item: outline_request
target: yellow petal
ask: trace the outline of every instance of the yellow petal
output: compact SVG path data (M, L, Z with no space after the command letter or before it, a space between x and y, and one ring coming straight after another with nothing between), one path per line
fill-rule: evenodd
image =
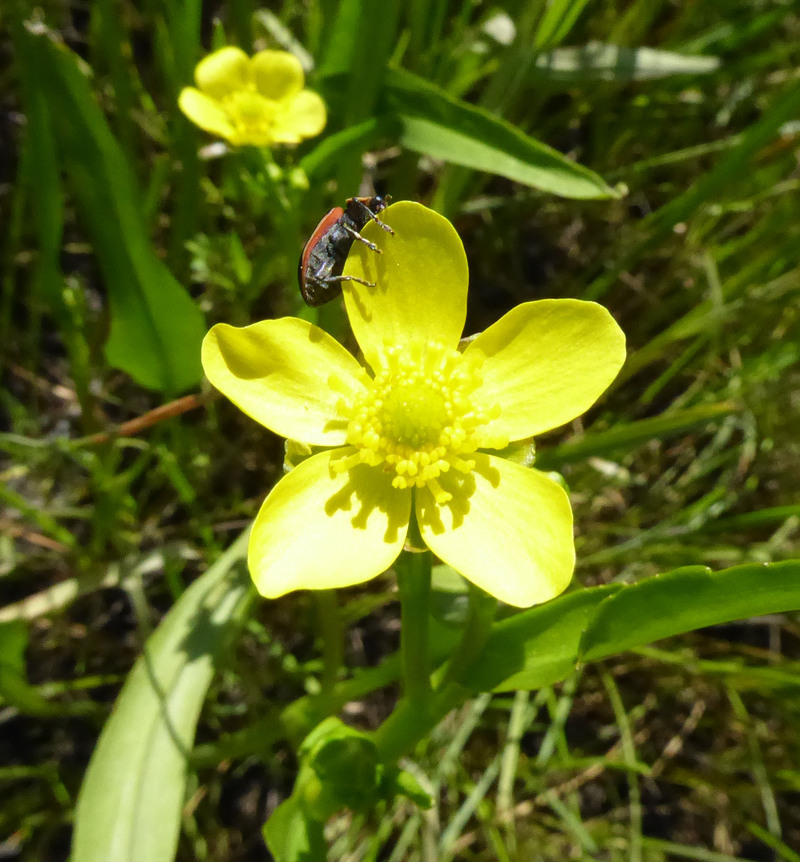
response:
M313 445L339 446L345 443L347 425L338 419L337 405L342 396L341 388L356 392L361 390L363 371L355 359L327 333L306 321L292 318L264 321L242 328L217 323L206 336L202 346L202 361L205 372L212 384L252 418L280 435ZM330 386L338 380L339 390Z
M303 139L316 136L324 129L327 117L324 103L320 96L310 90L304 90L294 96L280 103L271 131L272 138L275 143L298 143Z
M273 100L281 100L300 92L304 82L304 75L302 67L299 61L293 54L284 51L264 50L255 54L250 62L250 66L257 90L264 96Z
M273 598L297 589L324 589L348 586L366 581L382 573L393 563L402 549L408 527L412 493L391 488L391 476L380 469L361 465L347 472L331 476L330 461L340 452L335 450L317 454L300 464L278 482L263 504L254 524L249 544L248 563L254 583L263 596Z
M476 402L484 406L499 404L501 415L485 428L487 437L496 434L511 441L520 440L559 426L578 416L590 407L613 381L625 361L625 336L608 311L597 303L568 299L553 299L526 303L515 307L468 345L464 355L479 353L486 357L482 369L482 386L473 395Z
M234 139L236 132L227 115L218 102L196 89L188 86L181 91L178 102L180 108L190 121L202 129L230 141Z
M490 455L477 454L476 468L471 474L457 479L451 473L440 479L441 486L453 493L453 501L438 506L427 489L417 490L416 510L422 538L438 557L486 592L511 605L526 607L549 600L564 591L571 580L575 561L571 509L567 494L558 484L542 473Z
M212 53L199 62L195 70L195 80L199 89L212 98L219 99L233 92L246 89L250 80L250 60L246 53L237 47L228 46Z
M468 279L467 259L460 238L451 224L443 217L418 203L404 201L391 205L379 218L395 230L392 236L371 221L362 231L363 236L377 245L384 252L380 254L355 241L343 273L374 283L374 288L350 281L344 283L344 299L352 329L368 363L374 368L380 365L380 357L386 345L437 342L448 348L455 348L462 333L465 320Z

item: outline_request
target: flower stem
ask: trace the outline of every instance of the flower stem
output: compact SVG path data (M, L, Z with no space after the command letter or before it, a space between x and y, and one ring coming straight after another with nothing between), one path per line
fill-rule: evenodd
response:
M322 691L324 695L330 694L338 679L339 673L343 663L344 648L343 641L343 628L340 616L336 592L331 589L314 591L322 646L323 668L321 682Z
M490 632L497 605L496 599L470 584L470 605L469 614L459 643L449 661L437 675L439 679L435 689L431 693L429 669L426 670L425 680L427 687L424 701L415 700L406 677L406 695L394 711L375 733L374 737L381 759L386 763L393 763L400 757L406 754L444 718L451 710L460 706L473 694L459 683L483 648ZM401 596L403 600L403 637L406 637L406 604L401 585ZM403 665L406 673L407 652L403 651Z
M404 685L404 697L417 709L425 712L431 693L430 679L431 665L429 637L429 608L431 584L431 555L428 551L419 553L403 552L397 562L398 582L402 607L401 655Z
M419 709L415 703L408 698L403 698L393 712L373 734L373 739L377 747L380 760L387 764L394 764L401 757L412 751L420 740L424 738L451 710L460 706L469 698L470 692L458 685L452 684L439 689L433 696L424 710Z

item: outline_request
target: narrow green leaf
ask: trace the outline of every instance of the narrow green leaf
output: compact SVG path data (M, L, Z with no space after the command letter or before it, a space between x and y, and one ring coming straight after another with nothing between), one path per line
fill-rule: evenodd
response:
M348 70L349 76L345 119L348 124L360 122L374 114L392 54L397 45L400 16L403 4L400 0L382 0L379 15L370 0L362 0L361 15L350 38L356 43Z
M0 623L0 700L24 714L45 718L61 718L74 715L92 715L97 713L98 705L90 701L51 702L39 690L29 682L25 657L29 636L29 627L24 620L11 620Z
M742 177L747 174L751 161L762 148L772 143L785 123L794 121L800 112L800 82L791 77L779 92L775 94L759 119L737 138L735 146L729 149L716 165L686 189L643 220L649 232L645 239L628 249L616 263L610 267L584 291L583 299L598 300L632 262L641 259L670 232L677 223L688 220L702 207L740 186Z
M600 81L619 83L657 79L677 75L704 75L717 70L720 66L719 58L711 56L692 56L646 47L634 48L593 42L581 47L560 48L541 54L536 61L536 74L548 80L563 83L582 83Z
M581 641L579 657L584 662L619 653L666 637L708 626L761 615L800 609L800 561L787 561L770 565L756 564L739 566L715 573L704 567L689 567L649 578L626 588L608 599L601 605Z
M797 853L777 837L755 823L751 821L747 823L748 830L767 846L774 850L777 855L775 858L779 858L788 862L800 862L800 853Z
M334 128L350 128L376 116L376 107L384 87L384 77L399 37L398 31L402 4L399 0L382 0L379 15L371 0L342 0L325 37L326 51L320 70L320 84L329 106L330 120ZM353 188L358 185L362 174L361 150L355 148L341 150L336 172L336 177L339 188Z
M300 160L300 166L306 174L311 182L320 182L329 177L344 155L354 152L361 153L371 148L382 134L389 130L390 124L380 118L372 118L353 126L350 126L326 138Z
M197 719L214 671L245 618L254 592L244 567L236 565L245 557L248 530L180 598L145 645L143 654L132 669L92 756L77 803L74 840L72 862L170 862L175 856L189 766L188 759L193 743Z
M710 850L704 847L700 847L643 835L641 844L645 851L652 851L645 858L684 860L696 860L696 862L746 862L741 855L736 856Z
M73 193L102 270L111 310L111 328L105 351L110 364L130 374L140 384L172 395L196 385L202 377L199 348L205 328L201 312L155 253L145 230L142 202L129 164L111 131L73 54L51 42L48 36L42 34L30 36L31 53L37 63L38 87L51 107L50 116Z
M33 170L28 180L35 189L33 204L37 241L37 283L53 314L63 324L67 316L62 295L63 283L60 261L64 214L64 203L56 141L52 128L51 115L46 96L40 85L38 65L31 44L33 38L19 20L11 22L27 118L27 145L30 149Z
M557 469L564 464L612 452L628 452L645 442L655 439L664 439L721 419L740 410L739 406L730 401L666 413L662 415L617 426L607 431L588 434L579 439L560 446L542 450L537 454L535 463L537 468L542 470Z
M71 549L79 545L75 536L47 512L44 506L31 502L5 482L0 482L0 503L15 509L26 519L36 524L42 532Z
M743 565L714 573L702 566L687 567L650 578L633 585L609 585L570 593L544 605L517 614L497 624L494 628L483 653L462 679L463 684L476 691L540 688L568 677L579 662L592 661L648 644L656 640L704 627L765 614L786 612L800 609L800 559L766 565Z
M7 704L15 707L24 713L41 716L54 714L49 704L28 682L25 655L28 642L28 626L22 621L13 621L0 624L0 696Z
M535 50L540 51L555 46L563 41L575 25L588 0L549 0L547 8L541 19L536 33L534 46Z
M28 641L28 626L22 621L16 620L0 624L0 672L10 672L16 675L25 674L25 661L24 656Z
M325 53L319 65L319 74L321 78L343 74L347 74L352 67L352 57L359 48L357 36L364 13L362 0L340 0L335 4L331 4L330 14L325 21Z
M704 525L704 530L716 532L721 531L741 531L780 524L790 518L800 518L800 503L771 507L717 519Z
M391 68L386 75L385 102L387 110L399 118L403 127L400 142L411 150L459 165L503 176L515 181L568 198L589 199L620 197L619 193L605 183L599 175L528 135L513 125L483 109L454 98L433 84L405 70Z

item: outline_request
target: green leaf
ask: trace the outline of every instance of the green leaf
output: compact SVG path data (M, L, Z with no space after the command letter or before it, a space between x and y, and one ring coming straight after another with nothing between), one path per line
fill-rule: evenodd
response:
M363 122L345 129L326 138L302 159L299 166L307 175L311 182L321 182L329 176L345 154L350 154L354 151L361 153L371 148L382 134L388 131L390 124L380 118L371 118Z
M321 78L339 75L346 75L352 68L353 56L360 48L357 37L364 15L363 0L340 0L335 5L331 4L332 17L325 21L324 57L319 65L318 73Z
M330 127L338 130L359 127L377 116L376 106L383 90L385 74L391 57L401 39L399 29L403 4L397 0L382 0L379 15L373 0L341 0L321 4L320 52L323 56L316 82L329 108ZM359 184L362 174L361 158L366 141L362 140L352 146L340 149L334 174L339 189L354 188Z
M368 811L382 795L385 767L379 760L377 746L369 735L348 726L335 716L330 716L310 732L298 749L303 765L293 793L300 796L305 809L309 815L322 822L343 808L359 811Z
M307 816L297 797L293 795L278 806L269 818L263 829L263 835L268 848L276 862L318 862L327 858L327 850L323 832L323 823Z
M698 566L679 569L664 575L658 575L626 587L603 603L582 638L579 655L580 660L587 661L605 657L670 636L739 619L800 609L800 561L787 561L781 563L744 565L717 572Z
M569 33L589 0L550 0L537 29L534 44L535 50L540 51L560 43Z
M703 75L716 71L720 66L720 59L712 56L692 56L646 47L634 48L593 42L581 47L560 48L541 54L536 61L536 73L549 80L565 83L581 83L597 81L605 81L617 83L656 79L677 75Z
M10 621L0 625L0 696L8 704L27 714L42 716L58 714L28 681L25 659L25 652L28 642L28 626L22 621Z
M655 640L738 619L800 609L800 559L766 565L744 565L714 573L702 566L689 567L652 577L633 585L609 585L571 593L496 624L481 656L463 677L462 682L474 691L532 689L552 684L568 677L579 662L592 661L648 644Z
M22 621L10 621L0 625L0 673L9 672L15 675L25 675L25 652L28 642L28 626Z
M105 351L110 364L130 374L141 385L172 395L198 384L201 379L200 344L206 328L201 313L185 290L156 255L145 229L142 201L129 163L96 102L75 57L42 34L29 36L30 54L36 63L38 88L51 107L50 117L75 200L100 264L111 312L111 328Z
M33 197L33 209L38 247L36 276L38 285L52 312L62 324L66 316L62 294L63 280L60 264L64 216L64 206L56 139L52 129L51 114L45 93L40 85L40 71L32 45L34 38L25 29L20 20L12 21L12 30L27 118L26 145L29 149L31 168L28 180L35 189Z
M179 599L144 646L143 653L131 671L92 756L77 803L72 862L171 862L176 850L189 767L188 762L198 716L214 671L245 619L254 593L245 568L236 565L245 557L248 530Z
M617 584L570 593L545 604L512 616L494 626L480 657L460 681L474 691L535 689L550 685L567 677L574 671L582 632L596 612L598 605L614 592L622 588Z
M469 586L465 579L451 567L444 564L439 564L432 567L432 584L430 612L435 622L450 626L460 627L465 624L469 613Z
M389 69L385 83L385 104L389 112L397 116L403 125L400 142L411 150L459 165L503 176L515 181L568 198L587 199L620 197L619 193L606 184L599 175L526 134L513 125L483 109L455 99L439 88L420 77L401 69Z

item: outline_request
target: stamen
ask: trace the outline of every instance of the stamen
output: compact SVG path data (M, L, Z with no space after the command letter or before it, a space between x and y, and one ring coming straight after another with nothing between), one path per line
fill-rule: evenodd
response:
M469 460L465 460L455 455L452 455L449 460L449 464L459 471L466 474L471 472L475 467L475 461L471 459Z
M337 474L343 473L362 463L362 458L360 452L356 452L348 456L340 456L336 458L332 458L330 462L330 467L333 472Z
M362 391L332 373L329 379L331 389L342 394L338 407L348 423L347 440L352 449L331 464L334 471L342 473L360 463L379 466L392 474L391 485L399 489L427 487L438 504L445 504L453 495L442 488L438 478L452 469L462 474L472 472L476 462L468 456L500 435L485 434L485 426L499 415L499 406L474 403L473 394L481 384L480 361L434 342L416 340L405 346L389 345L381 353L374 379L364 378Z
M428 481L428 487L434 497L437 504L441 505L452 499L452 494L446 492L436 480L435 478Z

